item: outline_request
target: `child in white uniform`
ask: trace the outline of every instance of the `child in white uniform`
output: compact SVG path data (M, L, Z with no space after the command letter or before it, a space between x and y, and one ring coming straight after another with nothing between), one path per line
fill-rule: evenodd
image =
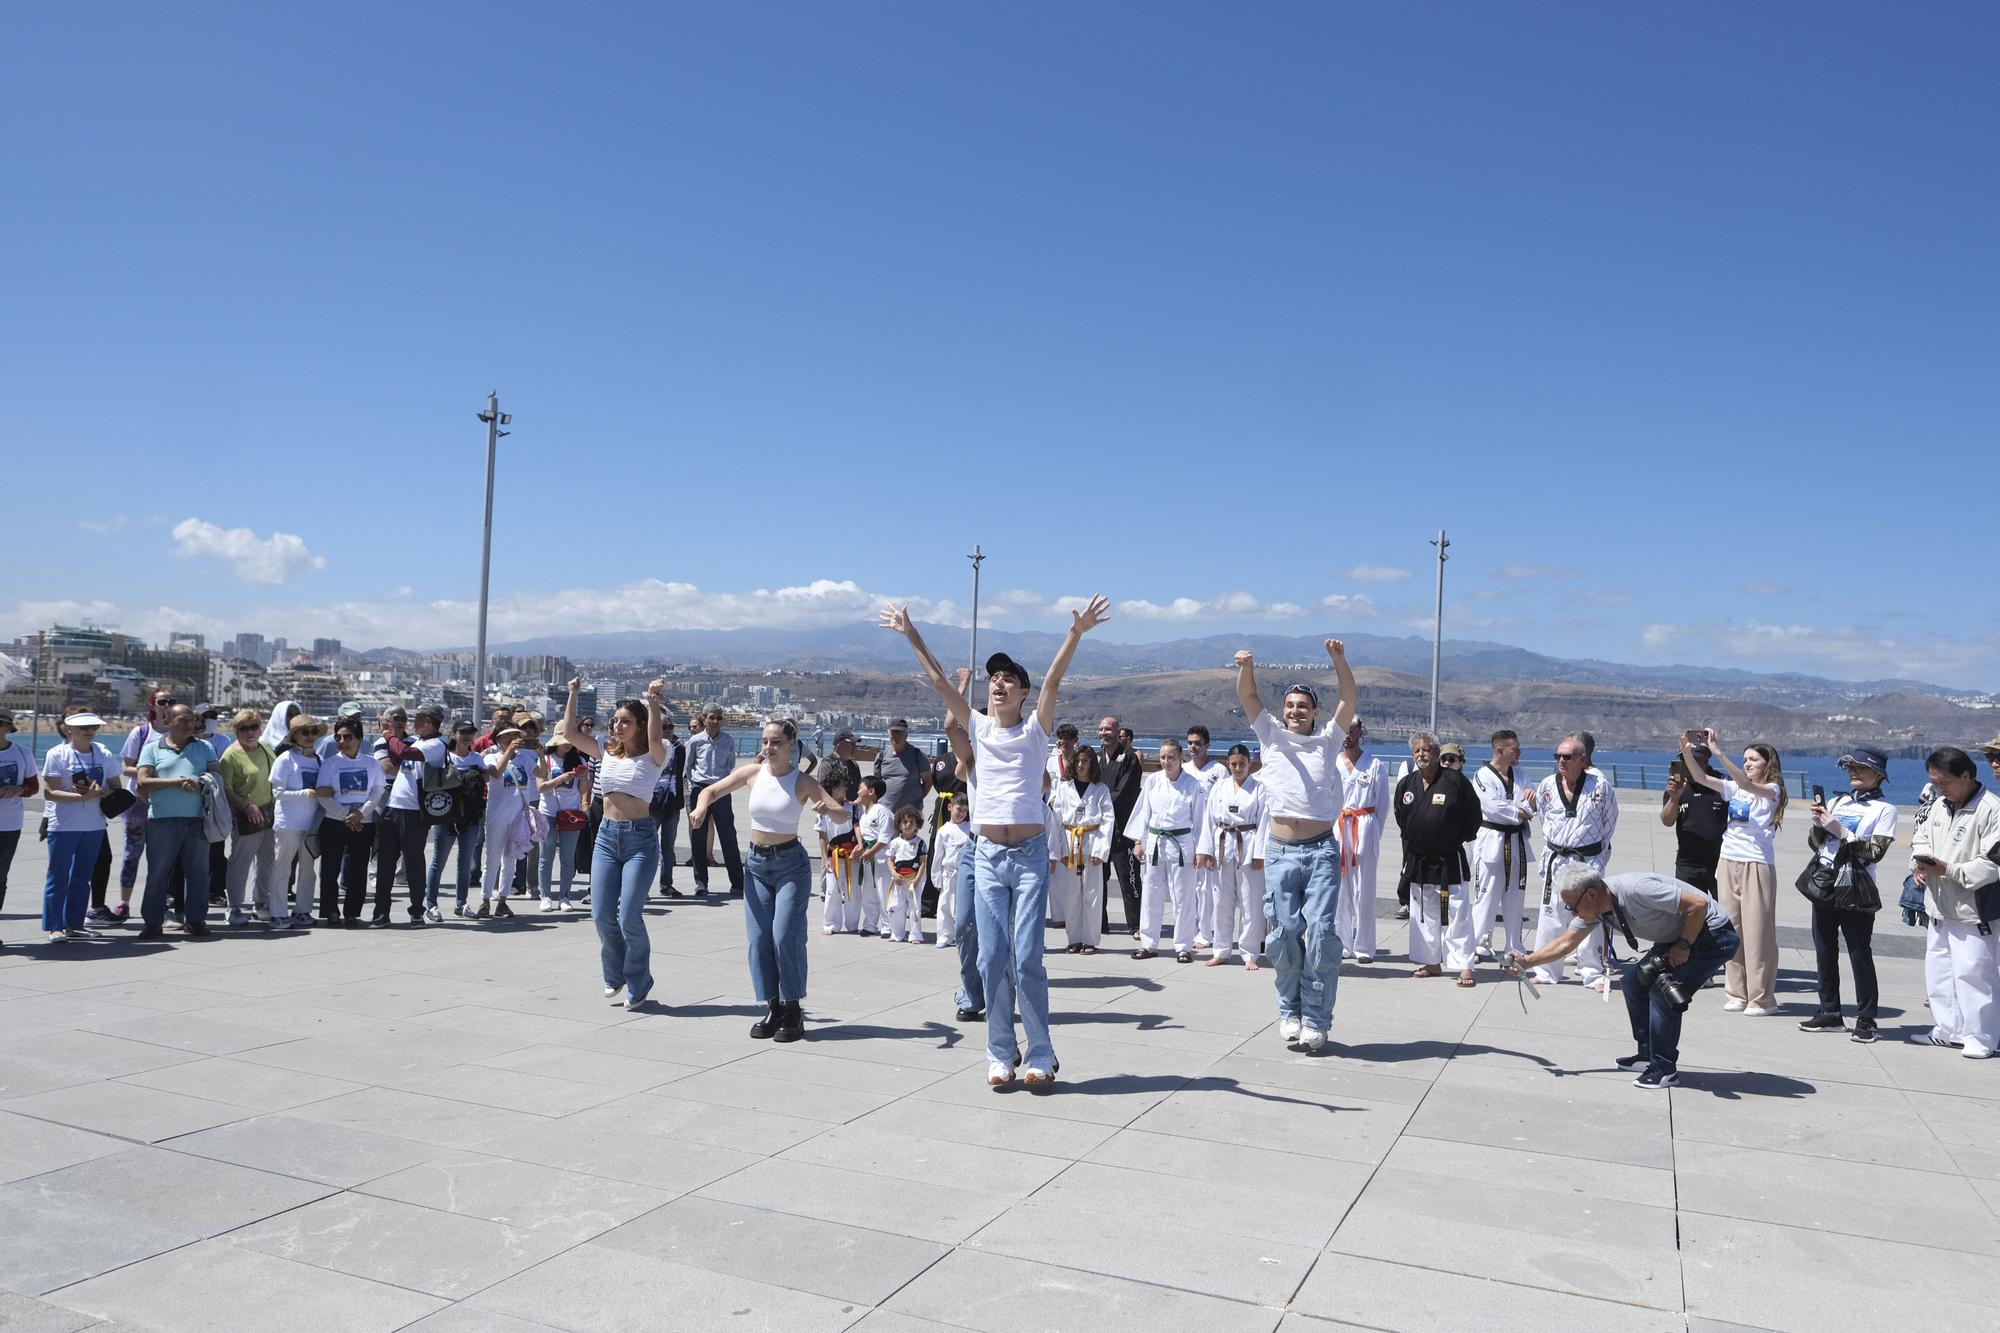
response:
M863 934L880 933L883 938L890 938L882 914L883 892L888 875L888 845L895 835L892 815L880 799L886 792L886 782L873 774L863 779L859 802L860 814L856 830L859 845L855 857L856 894L859 914L858 929Z
M814 818L820 841L824 901L823 934L830 934L858 930L860 917L855 882L858 868L852 855L856 848L855 807L847 804L845 816L838 818L822 813ZM849 795L846 777L836 764L834 775L828 778L825 788L830 797L845 804Z
M895 815L896 836L889 844L890 877L885 905L883 937L918 943L923 943L921 891L929 849L921 834L922 814L915 806L906 806Z
M957 882L961 860L968 852L972 838L969 822L969 798L961 792L951 797L949 805L949 820L939 829L934 857L934 881L939 887L937 910L938 927L936 944L938 948L954 947L956 943Z

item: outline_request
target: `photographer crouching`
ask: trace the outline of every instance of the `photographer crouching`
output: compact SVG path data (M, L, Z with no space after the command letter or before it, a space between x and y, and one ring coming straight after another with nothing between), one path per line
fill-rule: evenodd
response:
M1565 957L1598 930L1609 933L1615 924L1635 954L1642 938L1652 945L1626 974L1621 982L1637 1052L1615 1061L1620 1068L1641 1068L1635 1086L1652 1089L1677 1087L1678 1046L1683 1014L1694 994L1739 951L1740 937L1723 909L1703 892L1679 880L1654 873L1603 874L1589 865L1568 866L1558 886L1559 898L1576 921L1566 932L1528 954L1508 953L1506 963L1510 971L1539 966Z

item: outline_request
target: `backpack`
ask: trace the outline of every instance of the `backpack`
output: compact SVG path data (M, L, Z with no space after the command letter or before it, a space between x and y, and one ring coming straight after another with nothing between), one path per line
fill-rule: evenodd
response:
M419 809L433 822L443 822L451 818L460 805L461 789L469 785L474 776L456 762L457 757L447 750L445 762L441 766L423 765L419 793Z

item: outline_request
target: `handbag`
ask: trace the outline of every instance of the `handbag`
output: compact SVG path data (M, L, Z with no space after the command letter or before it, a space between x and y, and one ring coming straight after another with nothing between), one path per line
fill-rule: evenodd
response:
M565 809L555 812L554 828L559 831L580 831L587 826L588 818L581 809Z
M120 787L111 791L100 799L100 810L107 820L123 815L137 803L137 796L127 788Z

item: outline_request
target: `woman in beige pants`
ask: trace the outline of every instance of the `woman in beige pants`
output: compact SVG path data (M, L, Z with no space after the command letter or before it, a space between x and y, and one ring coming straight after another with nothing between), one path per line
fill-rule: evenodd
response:
M1781 825L1787 799L1780 759L1776 749L1760 742L1745 748L1740 767L1721 750L1715 731L1683 733L1683 760L1691 780L1718 791L1729 806L1718 874L1718 900L1743 938L1740 953L1725 966L1725 1010L1755 1017L1777 1013L1775 986L1777 970L1775 832ZM1728 777L1712 777L1692 755L1693 745L1705 743Z

